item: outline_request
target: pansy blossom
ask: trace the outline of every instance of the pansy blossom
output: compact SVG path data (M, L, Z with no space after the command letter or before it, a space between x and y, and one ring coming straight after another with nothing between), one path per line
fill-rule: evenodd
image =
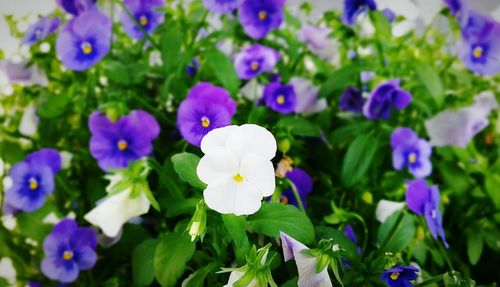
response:
M58 5L67 13L68 13L74 16L77 16L87 11L89 11L95 9L97 0L57 0Z
M386 282L387 286L392 287L410 287L414 285L410 281L417 280L417 272L419 272L419 269L413 266L395 266L385 271L381 275L380 279Z
M135 39L140 39L144 38L144 34L140 27L135 23L137 22L146 33L152 33L164 20L164 13L155 10L156 8L164 6L164 0L125 0L124 3L126 7L135 19L132 19L124 9L121 13L120 20L124 29L128 36Z
M432 165L430 161L430 157L432 152L432 148L429 142L419 138L417 134L412 130L408 128L398 128L391 134L391 144L393 152L393 165L396 170L401 170L407 167L414 176L418 178L422 178L431 174L432 170Z
M44 39L49 35L55 32L58 28L60 24L61 20L57 17L55 18L43 17L31 26L26 33L21 43L27 45L32 45Z
M287 84L283 84L276 82L272 82L265 87L264 92L263 100L266 106L275 111L282 114L289 114L294 112L296 107L297 101L297 96L294 89L292 85Z
M239 20L246 34L253 39L263 39L271 30L279 28L283 21L285 0L253 0L251 1L245 1L241 6L239 10Z
M343 21L346 25L353 26L356 22L357 17L368 10L376 10L377 6L374 0L344 0L344 8L342 18Z
M235 68L240 79L247 80L254 78L260 74L272 71L272 70L280 59L280 55L277 51L273 49L259 44L254 45L244 49L235 56L234 62Z
M412 95L408 91L401 89L399 79L396 79L380 84L370 95L363 108L363 113L369 120L388 120L394 107L399 110L406 108L412 102Z

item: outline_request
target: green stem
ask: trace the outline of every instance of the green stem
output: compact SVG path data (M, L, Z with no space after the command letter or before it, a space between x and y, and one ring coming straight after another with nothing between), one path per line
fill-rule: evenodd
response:
M437 276L435 276L427 280L422 282L415 285L413 286L416 287L420 287L425 286L442 281L443 277L443 274Z
M159 46L149 34L138 21L132 14L128 8L126 6L123 1L117 0L114 1L124 10L131 20L133 20L134 23L137 27L143 34L144 36L156 49L161 50L160 46Z
M290 185L296 199L300 209L302 211L305 213L306 212L303 204L299 194L296 187L292 181L288 179L286 179L287 181Z
M400 212L395 223L392 227L390 231L388 236L382 245L379 249L380 251L384 251L387 246L387 244L391 241L394 236L397 229L403 218L404 214L404 212Z

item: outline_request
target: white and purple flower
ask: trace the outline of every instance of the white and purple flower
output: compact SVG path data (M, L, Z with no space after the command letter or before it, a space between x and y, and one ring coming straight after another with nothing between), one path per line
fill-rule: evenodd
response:
M49 35L55 32L58 28L60 24L61 20L57 17L55 18L43 17L31 26L26 33L21 43L30 46L44 39Z
M377 6L374 0L344 0L344 7L342 19L345 24L349 26L353 26L356 22L357 17L361 14L366 12L368 10L376 10Z
M391 145L393 152L393 165L395 169L399 171L407 167L411 173L417 178L423 178L431 174L432 170L432 165L430 159L432 148L429 142L419 138L417 134L412 130L408 128L398 128L391 134Z
M327 108L328 105L326 99L318 99L319 88L313 85L311 81L307 79L299 77L294 77L290 79L289 83L293 88L296 95L296 103L294 111L296 113L317 113L322 111Z

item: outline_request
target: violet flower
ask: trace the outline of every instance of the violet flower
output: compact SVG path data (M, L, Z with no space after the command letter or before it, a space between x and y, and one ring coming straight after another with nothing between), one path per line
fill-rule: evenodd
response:
M382 10L384 11L382 11L387 20L391 23L393 23L395 21L396 17L396 15L393 10L392 10L388 8L384 9Z
M279 28L283 21L283 19L285 0L252 0L250 1L245 1L241 6L239 10L239 20L246 34L253 39L263 39L271 30Z
M269 84L265 87L264 92L263 100L266 106L279 113L284 114L288 114L293 113L296 107L297 101L297 97L295 93L294 89L292 85L285 85L275 82Z
M333 31L329 28L325 27L309 26L307 25L302 27L298 34L298 38L306 44L309 50L320 58L330 63L335 64L338 59L338 46L339 46L338 42L330 37L331 32Z
M196 75L200 67L200 64L197 58L193 58L190 64L186 66L186 72L188 76L192 78L193 77Z
M446 5L447 5L449 9L451 14L455 17L459 17L457 18L462 19L466 18L469 11L469 4L468 0L443 0Z
M322 111L327 108L328 105L326 99L318 99L318 94L319 90L310 80L303 78L298 77L294 77L290 79L289 84L292 85L296 95L296 105L294 111L296 113L317 113Z
M27 61L23 61L19 63L14 62L10 60L5 60L0 60L0 72L3 72L7 77L9 82L14 84L25 85L34 85L47 86L48 82L47 78L43 70L36 66L29 66Z
M75 16L77 16L87 11L93 10L96 6L96 4L97 0L57 0L58 5L66 12Z
M137 110L133 110L130 114L121 118L114 123L105 115L98 112L93 112L90 117L89 122L89 127L92 134L90 141L90 151L92 155L98 162L99 167L106 171L111 170L122 169L128 167L129 163L151 154L153 150L152 141L160 134L160 128L154 117L145 111Z
M97 256L95 250L97 242L97 237L95 231L90 228L78 227L77 223L71 219L64 219L55 226L50 234L45 238L43 246L45 257L41 263L41 271L50 279L59 281L63 283L70 283L75 281L79 274L80 270L87 270L92 268L96 264Z
M312 191L313 185L313 181L309 174L303 170L299 168L293 168L293 170L286 173L286 178L288 178L295 186L305 209L307 207L307 203L306 198ZM288 204L299 207L296 197L291 188L290 188L282 192L279 199L281 203Z
M232 116L236 113L236 102L231 98L229 93L223 88L207 83L199 83L190 91L186 99L180 105L177 114L177 126L183 137L190 143L196 146L200 146L202 138L209 132L214 129L230 125Z
M424 179L418 179L409 182L406 194L406 201L409 208L411 210L417 214L424 216L428 227L434 239L437 240L438 236L440 237L445 247L450 247L446 241L442 223L442 215L439 209L440 195L437 185L429 187Z
M339 109L343 111L347 111L361 114L363 111L363 107L365 103L365 99L363 97L362 93L357 89L353 87L349 87L344 90L344 91L339 101Z
M393 107L399 110L406 108L412 100L412 95L408 92L400 88L400 82L398 78L381 84L373 91L363 107L363 113L369 120L388 120L392 111Z
M356 22L356 18L361 14L369 10L376 10L377 6L374 0L344 0L344 8L343 13L342 20L345 24L349 26L353 26Z
M432 152L432 147L428 141L418 138L418 135L412 130L408 128L398 128L391 134L391 145L393 152L393 167L399 171L407 167L408 167L410 172L417 178L423 178L431 174L432 170L432 165L430 161L430 157Z
M259 44L254 45L249 47L236 54L234 61L235 68L240 79L249 80L265 72L270 72L275 66L280 59L279 53L273 49Z
M11 187L5 191L6 203L15 209L27 212L31 212L40 208L45 202L46 196L52 193L55 187L55 182L54 177L61 169L61 159L60 155L56 150L50 149L42 149L29 155L21 162L15 164L10 171L9 175L12 179L13 183Z
M155 10L155 8L164 6L165 4L163 0L124 0L125 5L129 11L134 17L137 22L141 25L143 30L150 34L164 21L164 13ZM144 34L133 19L129 16L125 10L123 10L120 15L120 20L127 35L132 38L136 39L140 39L144 38Z
M410 281L417 280L417 272L419 272L419 269L413 266L395 266L385 271L381 275L380 279L386 282L387 286L392 287L410 287L414 285Z
M109 18L105 15L97 11L88 11L70 20L63 28L59 34L56 45L57 54L67 69L78 71L85 70L93 66L97 63L109 52L111 40L111 34L112 24Z
M230 13L242 5L242 3L246 1L244 0L204 0L203 2L206 8L211 11L217 13L225 14L226 13Z
M22 44L30 46L38 42L39 41L43 40L49 35L55 32L58 28L61 21L58 17L54 18L44 17L37 21L37 22L30 26L25 35L22 41Z

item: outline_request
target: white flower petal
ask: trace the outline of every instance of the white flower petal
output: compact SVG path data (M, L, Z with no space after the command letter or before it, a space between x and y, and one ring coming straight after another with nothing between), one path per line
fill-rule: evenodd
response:
M386 200L380 200L377 206L376 211L376 219L382 223L389 217L394 213L398 211L403 209L406 203L404 202L397 202Z
M281 242L283 250L284 258L285 262L286 262L294 258L294 253L309 248L303 244L285 233L280 231L280 234Z
M238 183L232 179L230 179L224 182L219 182L214 184L210 184L206 190L205 188L204 195L205 201L208 207L220 213L225 214L232 213L236 215L247 215L255 213L260 208L261 204L262 196L256 187L244 181L243 183Z
M244 179L254 185L259 191L261 195L265 197L270 196L274 193L275 187L275 177L273 165L270 161L265 159L258 154L248 154L242 159L240 169L240 173Z
M36 115L36 109L32 104L24 109L24 111L19 127L19 133L26 136L31 137L32 137L36 134L38 126L38 118Z
M237 128L229 137L226 142L226 146L235 152L241 159L245 154L252 153L260 153L265 159L270 160L275 156L277 148L277 144L273 135L266 129L254 124L246 124Z
M230 150L226 148L220 147L216 147L211 150L211 152L202 157L198 165L197 169L197 173L200 180L205 183L209 184L223 180L227 180L232 178L238 171L239 160L235 154Z
M232 287L234 283L240 279L245 273L241 271L232 271L228 280L228 283L222 287ZM254 278L247 286L248 287L258 287L257 282Z
M294 253L296 263L299 275L298 286L301 287L330 287L332 286L330 278L328 272L328 268L325 267L320 273L316 273L317 258L304 253L303 250Z
M263 198L260 192L256 186L245 181L243 183L237 184L237 188L235 192L235 200L233 204L233 209L232 213L236 215L248 215L252 214L256 212L260 209L261 205L262 198Z
M107 197L100 204L84 216L85 219L94 225L99 226L107 237L116 237L120 231L124 223L125 223L130 219L134 217L139 216L148 212L150 207L150 202L142 191L139 196L135 198L130 198L131 190L127 190Z
M201 144L201 149L204 154L210 153L214 148L222 147L226 147L226 142L228 138L232 133L240 127L233 125L232 126L228 126L212 130L208 134L203 137Z
M1 277L7 280L11 286L15 286L16 278L16 271L14 267L11 259L7 257L3 257L0 261L0 277Z

